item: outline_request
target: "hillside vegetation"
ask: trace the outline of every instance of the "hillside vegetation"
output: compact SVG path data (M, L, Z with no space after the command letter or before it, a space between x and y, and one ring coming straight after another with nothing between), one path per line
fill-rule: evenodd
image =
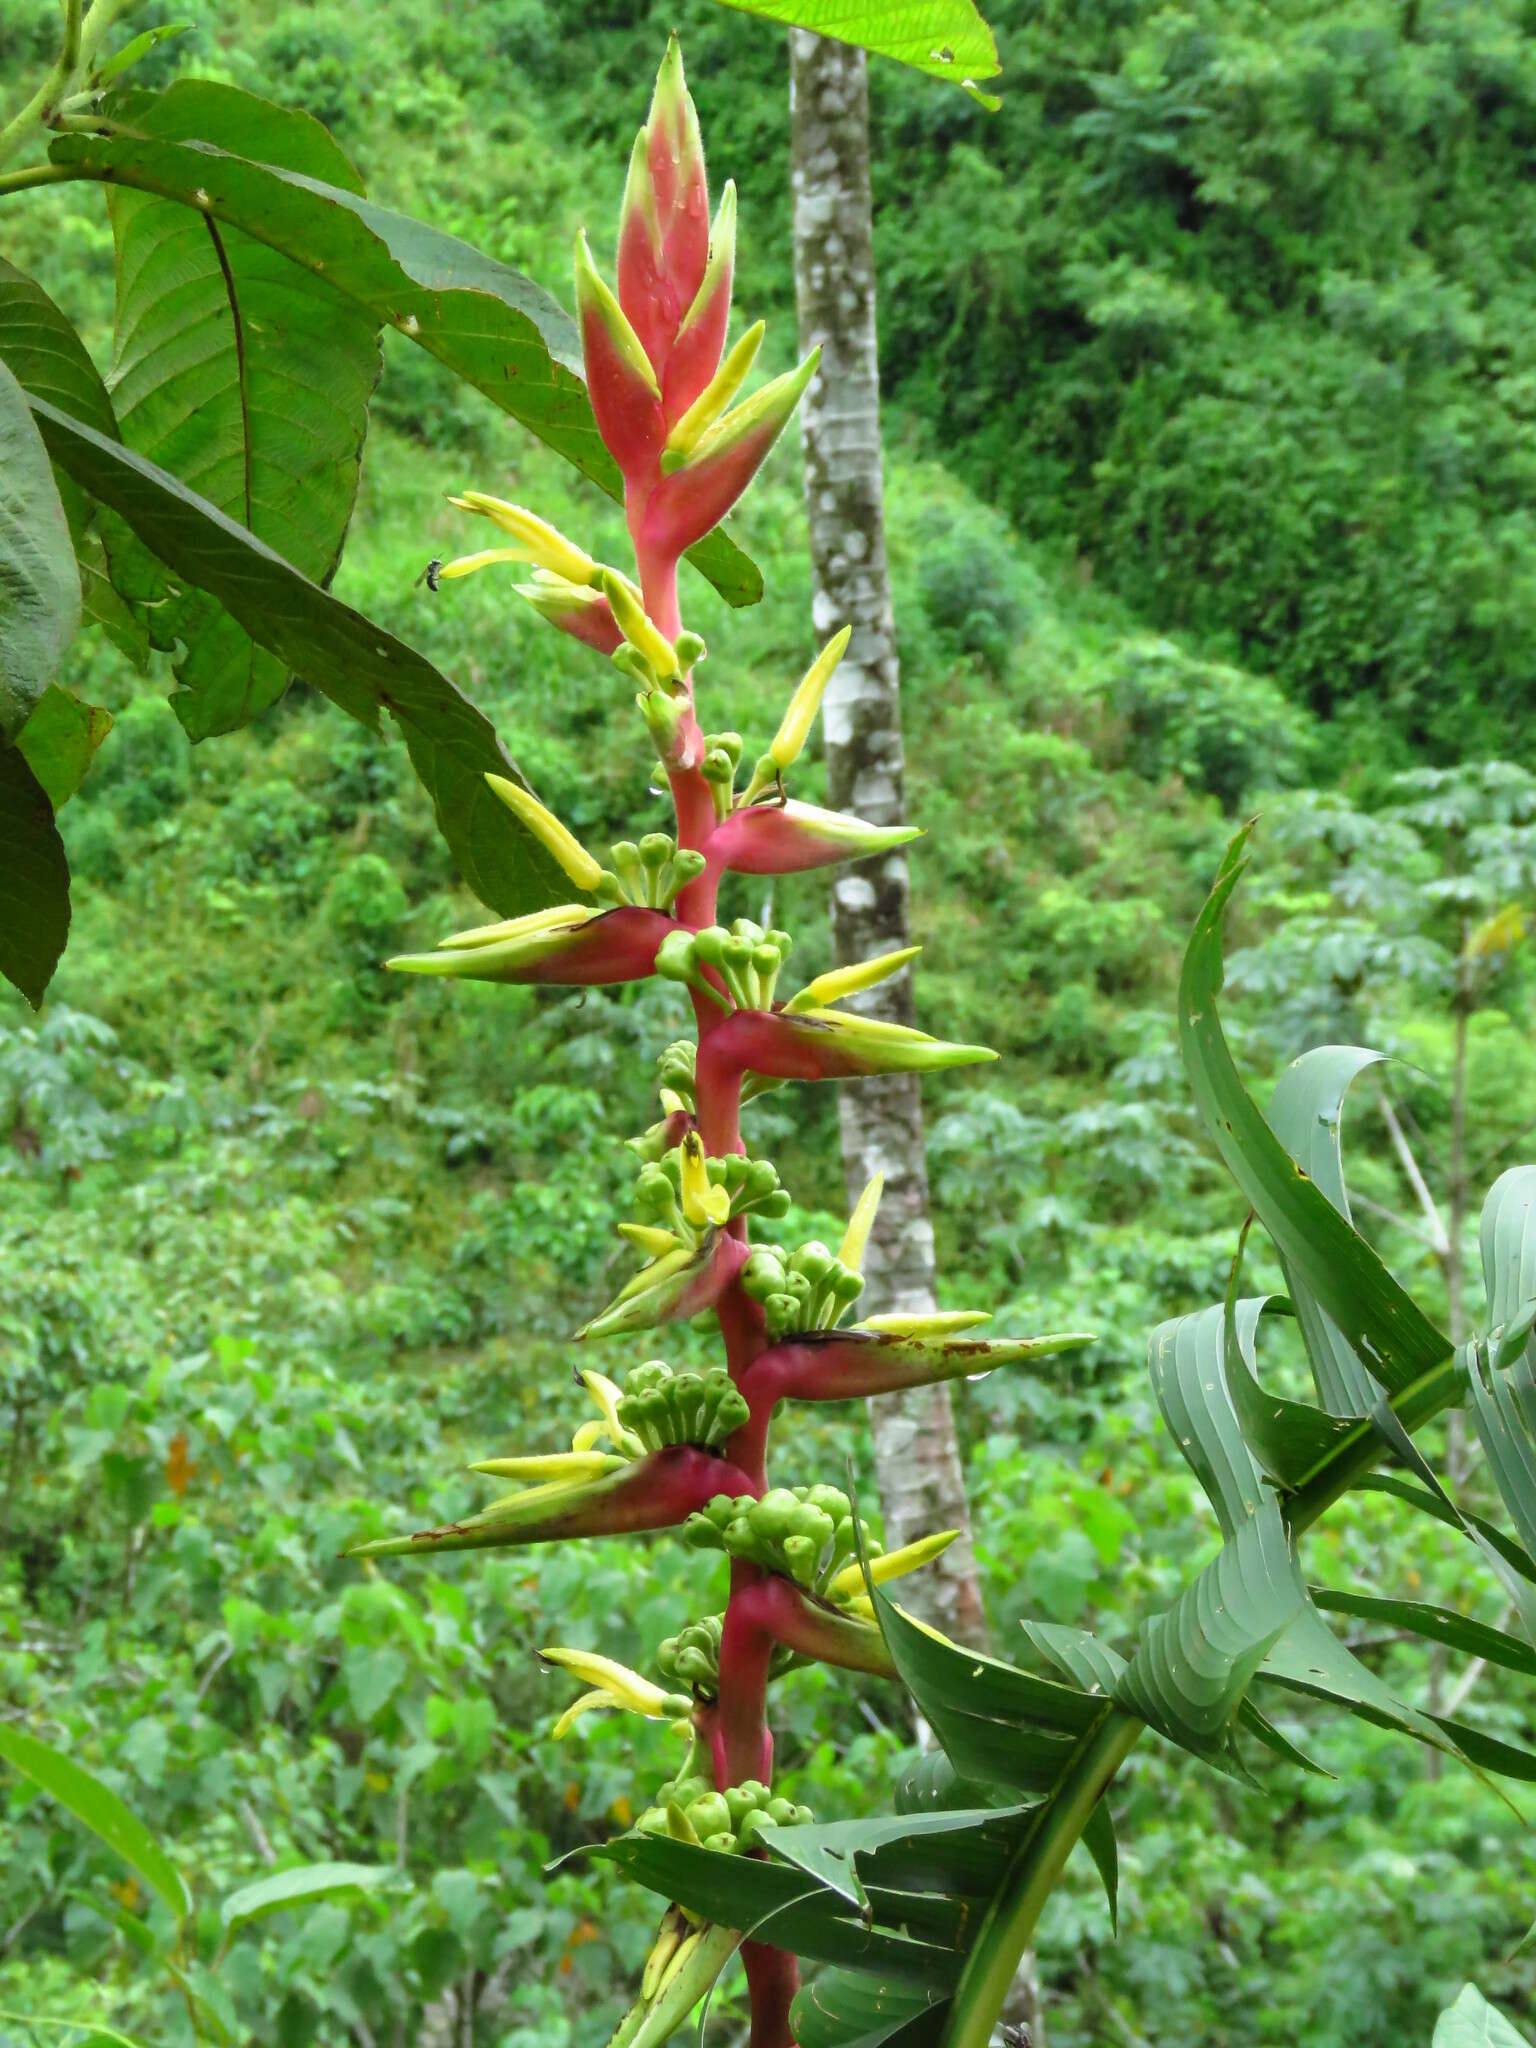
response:
M1022 7L992 8L1006 70L1001 114L887 70L872 80L892 554L902 646L920 1017L1004 1057L925 1089L946 1306L1001 1297L1000 1332L1093 1327L1091 1350L958 1392L992 1621L1011 1651L1025 1609L1109 1633L1170 1596L1195 1558L1196 1491L1160 1430L1142 1367L1150 1327L1223 1291L1242 1212L1186 1114L1170 1009L1182 939L1237 819L1265 810L1231 1017L1256 1089L1318 1036L1358 1035L1411 1056L1389 1085L1433 1174L1450 1130L1447 971L1460 928L1414 892L1475 861L1480 826L1513 850L1504 896L1529 901L1530 789L1495 778L1395 783L1394 773L1528 750L1533 548L1526 505L1536 334L1522 179L1536 124L1536 46L1515 0ZM572 1331L620 1269L612 1224L633 1160L603 1134L652 1120L648 1057L679 994L662 984L585 998L385 977L378 963L475 919L404 758L298 687L249 732L189 749L161 657L145 676L88 638L70 678L118 724L62 824L76 881L73 937L44 1014L0 1006L0 1700L47 1716L209 1876L205 1899L290 1852L398 1866L394 1892L259 1923L224 1965L238 2025L281 2048L423 2042L452 1997L482 2048L596 2048L610 1980L645 1955L650 1921L595 1863L540 1867L621 1822L639 1736L591 1718L557 1747L533 1649L557 1639L635 1656L710 1578L707 1559L610 1545L366 1571L338 1561L343 1544L469 1506L469 1458L565 1439ZM1042 1947L1051 2048L1179 2040L1204 2048L1427 2042L1432 2015L1469 1972L1515 2013L1536 2010L1536 1963L1511 1951L1528 1924L1536 1853L1495 1792L1353 1727L1312 1738L1300 1708L1285 1726L1341 1778L1279 1772L1269 1795L1137 1760L1117 1950L1091 1870L1056 1902ZM768 314L775 367L792 351L784 49L775 31L702 0L275 6L221 0L148 62L225 77L316 114L356 160L373 195L463 234L565 296L575 226L610 248L625 150L665 26L680 25L716 171L742 187L741 303ZM606 665L550 633L489 574L429 593L422 566L473 545L445 494L471 484L533 505L600 555L620 544L615 509L392 336L338 592L422 649L491 713L535 788L592 845L634 828L630 694ZM0 2011L89 2014L181 2048L186 2014L134 1970L135 1893L63 1818L8 1784L0 1812ZM734 615L695 577L685 600L722 718L764 741L812 648L796 450L786 445L739 527L769 596ZM786 1685L785 1786L825 1818L864 1810L911 1740L877 1681L824 1694L814 1671ZM91 197L48 193L7 220L6 251L88 324L107 364L111 234ZM1479 1158L1511 1140L1530 1112L1529 970L1513 944L1472 1019L1467 1086ZM1340 1585L1369 1545L1387 1545L1404 1597L1458 1599L1497 1622L1499 1598L1458 1584L1430 1526L1373 1497L1317 1542ZM835 1101L809 1092L753 1107L792 1190L837 1186ZM53 43L45 0L0 5L0 73L12 94ZM1410 1208L1376 1112L1352 1110L1367 1199ZM806 973L827 963L823 882L797 877L774 912L801 932ZM1383 1246L1433 1302L1442 1281L1418 1237L1383 1224ZM1517 1729L1519 1686L1485 1675L1461 1711ZM872 1495L862 1418L833 1411L825 1432ZM1383 1640L1370 1651L1411 1692L1439 1679ZM785 1238L841 1227L801 1206Z

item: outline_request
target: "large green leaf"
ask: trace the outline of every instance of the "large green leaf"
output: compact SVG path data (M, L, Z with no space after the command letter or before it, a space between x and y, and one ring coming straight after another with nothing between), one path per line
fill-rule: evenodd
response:
M1185 954L1179 989L1180 1039L1185 1065L1203 1121L1231 1175L1301 1285L1309 1289L1378 1383L1394 1394L1405 1392L1451 1354L1450 1342L1432 1325L1375 1254L1288 1153L1249 1097L1227 1048L1216 1004L1224 980L1220 921L1245 866L1248 826L1232 840L1210 895L1197 920Z
M190 1910L191 1898L178 1869L144 1824L124 1804L117 1795L61 1753L12 1724L0 1724L0 1757L60 1804L135 1871L180 1922Z
M1480 1221L1480 1252L1485 1283L1490 1349L1497 1349L1499 1336L1520 1324L1536 1302L1536 1164L1510 1167L1495 1181L1485 1201ZM1524 1349L1528 1359L1536 1348L1536 1336L1528 1336Z
M29 409L28 397L12 371L0 361L0 743L13 742L51 681L80 621L80 586L68 524L43 441Z
M527 279L449 234L377 206L332 183L247 159L205 138L194 141L168 139L129 129L108 136L62 135L50 147L54 160L81 175L192 206L220 228L236 228L323 279L330 288L414 340L618 499L623 480L598 435L586 392L576 325L559 304ZM762 576L721 529L690 551L689 557L732 604L753 604L762 596Z
M1527 2040L1469 1983L1464 1986L1454 2003L1439 2015L1433 2036L1432 2048L1528 2048Z
M381 368L378 313L336 293L322 277L201 209L136 191L113 189L108 199L118 262L111 389L122 439L255 533L314 582L326 583L336 568L355 497L370 398ZM148 618L157 646L180 647L174 708L194 740L237 728L282 694L287 669L201 589L164 589L159 565L112 547L114 583L126 596L151 602ZM165 92L126 95L115 115L143 134L175 142L218 136L222 148L362 195L357 173L318 122L227 85L188 79Z
M0 257L0 357L29 395L47 400L109 438L119 438L116 417L104 383L71 322L35 281ZM59 477L60 493L74 544L85 620L100 625L134 664L142 669L148 654L148 632L111 584L103 545L93 523L95 509L87 495L67 476Z
M120 515L176 574L217 598L240 624L290 668L374 732L387 708L402 729L417 773L434 800L438 824L468 885L493 909L508 916L564 900L570 887L563 874L484 784L487 771L521 780L486 718L426 659L311 582L255 537L168 473L39 399L31 402L51 455L89 492Z
M48 796L20 748L0 745L0 972L38 1008L67 940L70 918L70 880L66 856Z
M1286 1150L1345 1221L1351 1221L1342 1157L1342 1118L1345 1095L1357 1076L1382 1058L1375 1051L1351 1046L1321 1046L1301 1055L1282 1075L1271 1098L1267 1121ZM1372 1379L1356 1353L1286 1258L1281 1262L1324 1409L1336 1417L1356 1417L1368 1414L1377 1397Z
M1016 1805L1008 1808L960 1809L818 1825L764 1829L760 1838L769 1853L862 1911L868 1904L863 1880L892 1891L938 1890L953 1897L985 1897L1016 1849L1035 1809Z
M1284 1489L1294 1490L1316 1476L1335 1456L1369 1432L1371 1424L1274 1394L1261 1385L1258 1375L1255 1317L1246 1324L1238 1312L1243 1304L1228 1301L1222 1308L1224 1382L1239 1428L1265 1474Z
M972 0L723 0L725 4L787 26L796 27L894 59L933 77L961 84L996 76L1000 67L991 30Z

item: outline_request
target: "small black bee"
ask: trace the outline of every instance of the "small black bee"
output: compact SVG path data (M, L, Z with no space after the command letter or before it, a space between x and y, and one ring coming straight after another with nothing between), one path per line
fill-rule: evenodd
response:
M430 592L436 593L439 589L439 581L443 563L439 558L433 558L428 562L420 576L416 580L415 587L419 588L424 581Z

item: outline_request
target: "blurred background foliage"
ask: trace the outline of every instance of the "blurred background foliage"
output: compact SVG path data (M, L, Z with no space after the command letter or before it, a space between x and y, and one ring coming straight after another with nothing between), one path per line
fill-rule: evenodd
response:
M1093 1326L1092 1351L962 1388L958 1402L992 1622L1010 1652L1026 1611L1112 1633L1171 1595L1217 1534L1156 1422L1142 1360L1153 1323L1219 1296L1242 1214L1186 1109L1170 1014L1177 950L1237 816L1264 810L1253 883L1241 900L1231 1030L1258 1091L1307 1044L1356 1037L1400 1055L1350 1112L1362 1220L1434 1314L1447 1315L1447 1266L1393 1147L1381 1097L1440 1198L1453 1165L1458 1041L1477 1194L1529 1124L1536 782L1512 765L1529 734L1536 297L1523 192L1536 121L1536 21L1524 0L1005 4L990 8L1006 69L999 115L884 66L871 73L891 540L902 643L922 1022L1000 1048L1003 1065L929 1086L930 1152L946 1306L999 1301L998 1333ZM192 752L165 695L91 636L67 678L118 723L63 827L76 880L72 943L43 1016L0 1002L0 1713L39 1716L204 1872L203 1901L291 1855L397 1865L395 1891L260 1922L231 1948L225 1979L251 2036L282 2048L587 2048L649 1941L647 1902L589 1862L540 1867L624 1820L668 1762L666 1734L587 1721L557 1748L535 1646L581 1640L625 1658L715 1598L715 1563L661 1541L363 1571L337 1561L345 1542L470 1505L469 1457L565 1441L577 1416L568 1337L621 1271L611 1227L676 997L664 986L577 997L387 980L378 961L475 919L404 760L299 688L251 731ZM1530 2023L1536 1850L1494 1791L1350 1722L1307 1737L1336 1780L1277 1772L1261 1794L1139 1751L1124 1784L1121 1942L1088 1870L1054 1900L1041 1949L1052 2048L1422 2042L1466 1975ZM577 224L609 255L624 159L665 27L680 25L716 171L742 186L741 307L769 315L775 368L793 348L784 46L773 30L699 0L394 0L379 9L212 0L143 70L218 75L318 115L360 165L372 195L472 239L562 295ZM653 827L626 690L482 577L428 594L420 568L476 544L444 496L468 484L532 503L600 555L620 548L618 514L421 354L391 338L339 593L418 645L491 712L538 791L590 844ZM135 1965L134 1925L154 1908L62 1817L10 1780L0 1794L0 2009L87 2013L180 2045L186 2017ZM785 446L740 522L770 595L738 616L691 580L710 719L764 739L812 647L796 453ZM784 1788L830 1819L884 1798L911 1737L885 1687L801 1674L781 1688ZM1367 1496L1312 1540L1314 1574L1346 1586L1367 1555L1384 1590L1500 1614L1426 1522ZM6 204L6 245L107 351L112 242L96 195L49 191ZM832 1096L767 1096L751 1123L803 1203L784 1229L830 1235L838 1169ZM11 97L54 47L49 0L0 0L0 70ZM772 906L807 973L829 963L824 882L791 879ZM828 1412L791 1483L849 1453L870 1492L862 1418ZM1531 1738L1519 1682L1483 1673L1459 1711ZM1365 1651L1413 1698L1455 1679L1363 1628Z

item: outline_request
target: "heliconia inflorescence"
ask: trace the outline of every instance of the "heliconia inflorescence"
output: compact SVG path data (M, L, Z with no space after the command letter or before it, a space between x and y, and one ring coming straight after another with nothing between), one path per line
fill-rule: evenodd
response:
M631 160L620 222L616 292L578 240L575 295L591 402L600 432L622 471L635 574L598 562L530 511L473 491L452 501L497 529L498 544L440 567L442 582L510 561L530 571L517 592L555 627L610 658L628 680L674 799L675 829L613 844L606 864L523 786L490 776L491 788L562 871L571 901L445 938L433 951L388 963L412 974L586 987L660 976L691 1003L696 1036L667 1046L657 1065L661 1120L630 1143L639 1161L632 1218L619 1226L642 1264L576 1337L590 1343L714 1311L723 1337L724 1366L699 1374L653 1359L629 1369L622 1386L592 1368L576 1376L598 1411L576 1428L570 1448L490 1457L473 1468L514 1488L464 1521L359 1546L366 1557L499 1547L669 1528L730 1560L727 1605L657 1648L661 1685L588 1650L549 1647L543 1657L588 1687L559 1717L557 1734L590 1711L619 1709L675 1723L687 1747L674 1781L645 1802L638 1825L725 1855L759 1854L766 1835L810 1816L773 1793L767 1684L806 1659L888 1676L892 1670L865 1586L929 1563L953 1537L944 1531L883 1557L839 1487L769 1487L769 1424L780 1402L851 1400L969 1375L1088 1341L1079 1335L985 1341L969 1334L979 1313L853 1320L881 1182L866 1188L840 1245L753 1243L752 1228L783 1218L790 1204L771 1162L749 1155L740 1133L742 1103L777 1083L943 1068L993 1057L840 1006L912 962L916 948L820 976L782 995L790 934L716 914L725 875L776 875L882 855L913 837L794 800L785 789L850 636L846 626L815 657L741 790L742 736L699 727L691 673L705 650L679 617L678 560L735 504L795 409L817 357L743 395L763 337L758 324L727 351L737 200L728 184L711 223L699 123L673 38ZM740 1935L671 1905L614 2048L653 2048L679 2026L737 1949ZM794 1956L752 1940L740 1945L752 2004L752 2048L786 2048L797 1976Z

